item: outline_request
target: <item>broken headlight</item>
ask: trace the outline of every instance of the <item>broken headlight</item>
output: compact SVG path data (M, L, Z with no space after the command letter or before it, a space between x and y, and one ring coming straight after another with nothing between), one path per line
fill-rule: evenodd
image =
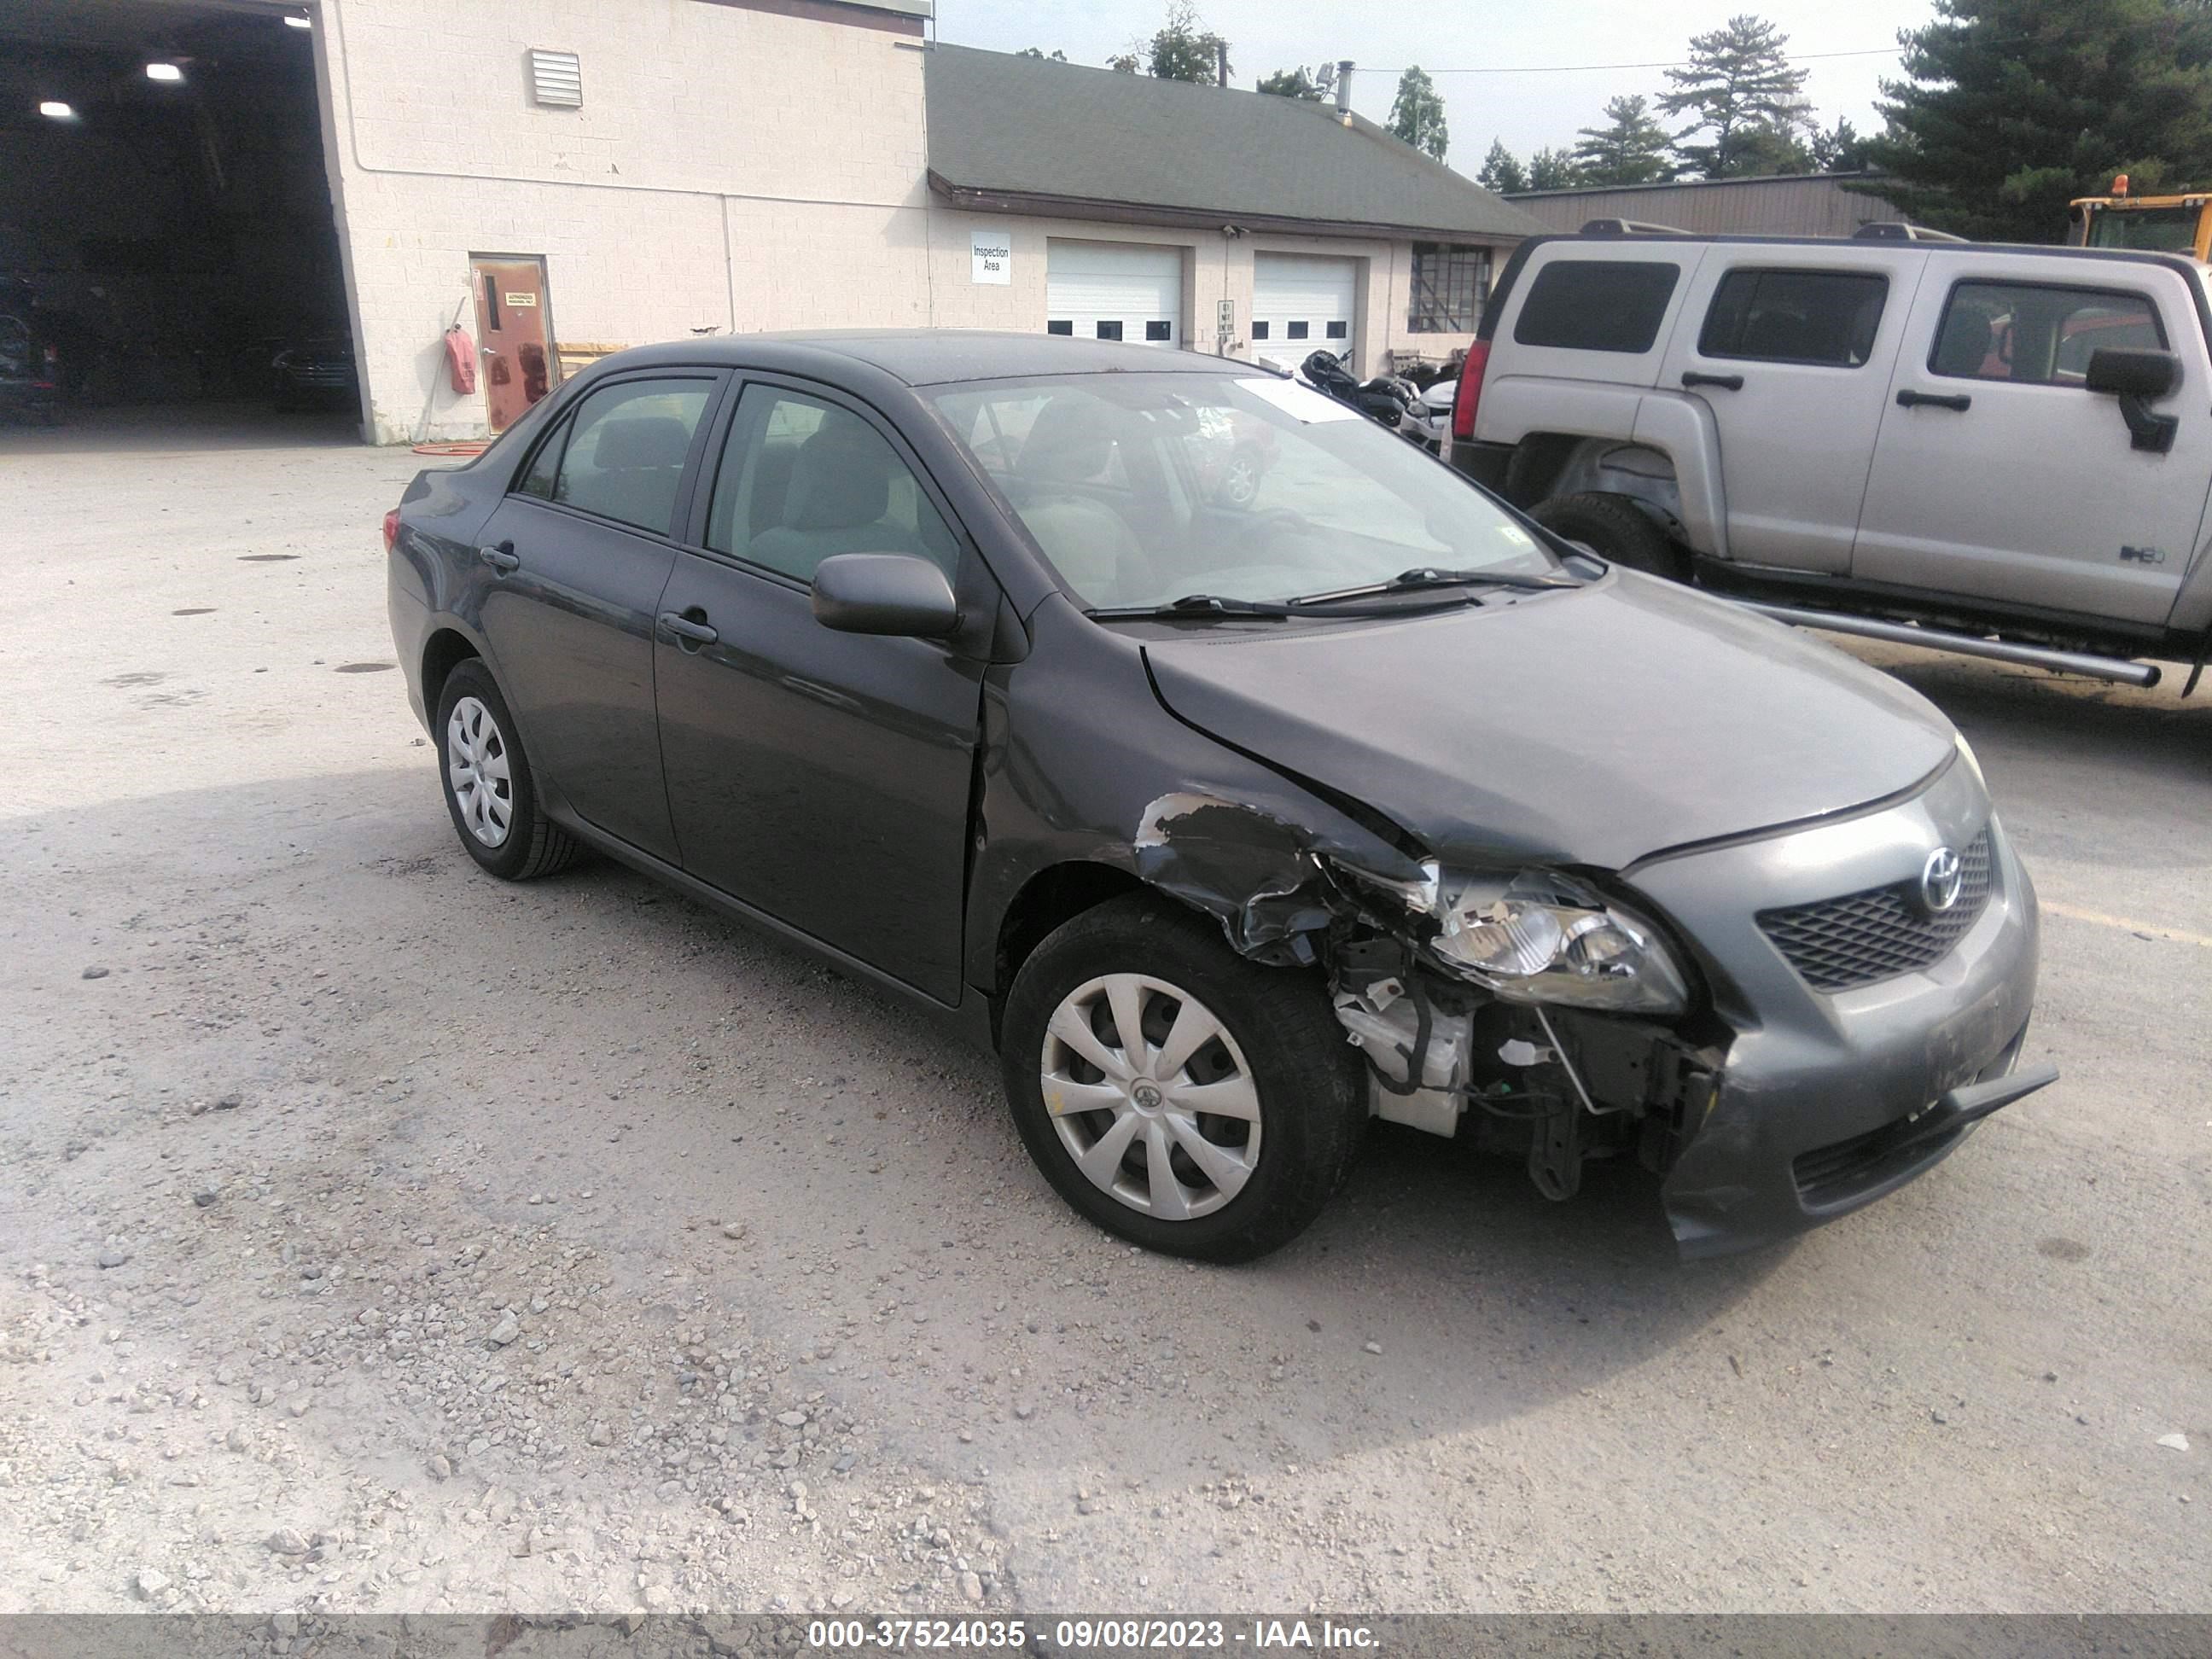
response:
M1509 878L1473 877L1445 884L1434 948L1438 957L1506 1000L1660 1015L1682 1012L1689 1001L1687 982L1651 925L1620 909L1585 883L1553 872L1531 870Z

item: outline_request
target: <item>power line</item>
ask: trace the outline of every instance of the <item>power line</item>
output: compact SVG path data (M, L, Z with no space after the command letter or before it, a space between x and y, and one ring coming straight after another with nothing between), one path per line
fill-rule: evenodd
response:
M1609 71L1613 70L1660 69L1689 66L1692 60L1684 59L1600 64L1559 64L1531 66L1487 66L1423 70L1427 75L1506 75ZM1876 48L1789 54L1791 62L1874 56L1899 56L1905 49L1901 45ZM1406 70L1399 69L1372 69L1365 65L1355 65L1357 73L1401 76Z

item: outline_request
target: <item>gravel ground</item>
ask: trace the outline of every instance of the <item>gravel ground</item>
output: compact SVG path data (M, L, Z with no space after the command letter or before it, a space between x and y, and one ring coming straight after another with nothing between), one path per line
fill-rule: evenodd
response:
M416 458L219 423L0 434L0 1610L882 1609L2212 1610L2212 708L1899 651L1880 653L1968 730L2046 902L2045 989L2032 1046L2066 1073L1896 1198L1782 1250L1678 1267L1646 1178L1601 1168L1573 1206L1547 1206L1514 1167L1387 1128L1340 1200L1298 1244L1254 1268L1208 1269L1132 1253L1074 1219L1029 1168L999 1103L992 1066L876 994L605 863L520 889L482 878L456 847L386 635L378 523Z

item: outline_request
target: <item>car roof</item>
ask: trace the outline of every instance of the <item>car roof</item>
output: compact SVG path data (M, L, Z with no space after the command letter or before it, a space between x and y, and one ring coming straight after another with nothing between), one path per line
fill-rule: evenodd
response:
M608 366L641 367L681 363L800 371L823 368L834 358L866 365L912 387L954 381L1050 375L1116 373L1257 374L1268 372L1244 362L1158 347L1030 333L949 329L797 331L708 337L639 348L600 361Z

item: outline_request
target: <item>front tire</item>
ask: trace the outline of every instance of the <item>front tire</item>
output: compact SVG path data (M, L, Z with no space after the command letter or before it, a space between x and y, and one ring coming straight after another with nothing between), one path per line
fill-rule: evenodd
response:
M1002 1069L1016 1127L1038 1168L1068 1204L1103 1229L1153 1251L1219 1262L1248 1261L1280 1247L1310 1224L1351 1168L1367 1117L1363 1079L1316 974L1258 967L1235 955L1214 923L1162 900L1140 894L1108 902L1066 923L1039 945L1015 977L1002 1022Z
M1547 500L1529 510L1532 518L1562 538L1587 546L1609 562L1671 580L1686 580L1688 573L1680 551L1656 523L1626 496L1591 491Z
M441 689L434 730L440 750L441 788L457 833L465 850L484 870L503 879L520 881L554 872L574 862L583 850L575 838L546 817L510 711L483 660L470 657L453 667Z

